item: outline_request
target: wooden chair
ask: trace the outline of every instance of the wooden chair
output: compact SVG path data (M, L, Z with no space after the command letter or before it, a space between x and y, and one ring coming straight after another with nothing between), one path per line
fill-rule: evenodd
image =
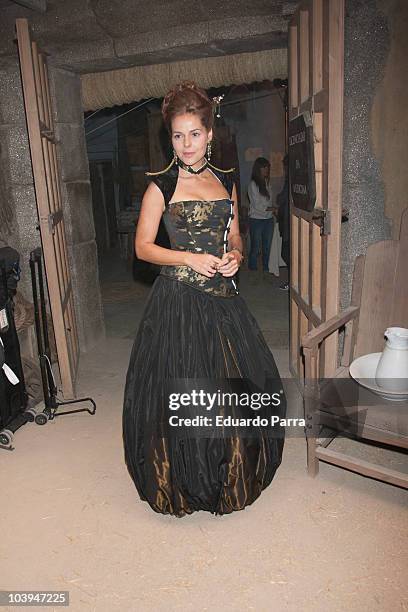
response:
M352 431L351 437L361 442L365 440L377 442L405 454L408 447L408 402L396 402L383 399L370 391L364 392L376 400L361 404L361 399L354 405L344 408L341 413L325 412L320 402L324 391L324 381L319 378L318 354L320 344L331 334L344 331L343 348L339 367L335 373L331 385L344 376L351 380L346 384L364 389L349 376L349 364L359 356L382 351L384 347L384 331L391 326L408 327L408 208L402 214L400 240L386 240L370 245L365 255L358 256L355 263L352 291L351 305L342 312L306 334L302 339L302 344L305 361L305 383L304 398L306 425L308 471L311 476L317 476L320 460L364 475L408 489L408 474L363 460L330 448L330 444L337 435ZM319 422L318 430L312 425ZM330 433L323 437L323 431Z

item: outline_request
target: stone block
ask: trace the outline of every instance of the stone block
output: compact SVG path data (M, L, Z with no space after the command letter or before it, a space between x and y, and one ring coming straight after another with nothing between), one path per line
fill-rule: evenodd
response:
M135 2L131 0L122 0L121 8L128 18L117 19L117 11L110 0L97 0L93 5L94 12L99 24L116 40L134 36L135 40L145 33L151 34L156 33L160 35L171 29L180 25L188 34L190 27L194 24L205 22L208 18L208 11L216 4L221 5L214 0L207 0L204 6L201 2L187 2L183 0L173 0L169 2Z
M61 178L66 182L85 181L89 180L89 168L86 148L84 128L82 124L80 125L58 123L56 126L56 135L59 142L57 149L57 156L60 162L61 174Z
M263 16L241 17L231 17L220 20L216 19L208 24L209 36L209 40L214 41L234 40L239 48L240 39L245 39L249 37L256 37L269 33L273 35L274 33L287 30L287 21L280 16L264 15Z
M4 175L11 184L28 185L33 184L32 170L28 136L26 126L12 125L3 126L0 126L0 159L3 169Z
M18 56L14 56L0 57L0 125L6 124L21 125L25 126L26 122L23 95Z
M0 12L1 12L0 25L0 54L5 56L10 55L14 55L16 52L16 46L13 40L16 38L15 29L15 21L16 17L27 17L29 20L32 13L31 10L16 6L16 3L12 2L2 2Z
M242 20L249 16L290 15L295 10L296 0L273 2L269 0L234 0L234 2L219 2L219 0L208 0L204 3L181 0L172 0L171 2L151 3L134 2L134 0L124 0L118 5L113 4L111 0L96 0L91 4L98 23L114 40L132 36L137 38L145 32L161 34L165 31L180 25L188 35L192 24L206 24L213 19L222 22L233 15L238 19Z
M2 160L1 154L2 144L0 141L0 243L3 247L7 242L7 237L13 234L16 230L14 208L11 196L11 186L7 172Z
M84 39L71 44L50 43L47 45L48 51L54 59L56 65L64 69L74 71L78 73L85 72L101 71L113 68L110 67L120 67L121 63L117 59L115 55L114 41L105 37L98 40L91 41ZM105 61L107 64L105 68Z
M341 304L342 308L348 307L350 300L354 267L356 257L361 254L365 254L367 247L371 244L391 237L391 228L389 222L384 218L383 201L384 196L383 185L379 180L370 182L361 182L357 185L343 184L343 206L350 210L349 221L341 225Z
M145 56L150 53L155 52L162 52L167 49L173 49L179 47L197 45L208 43L208 24L204 23L195 23L186 28L183 26L174 26L165 30L152 32L146 32L142 33L136 37L132 35L120 39L116 42L115 47L118 57L141 55Z
M78 331L81 350L85 352L89 350L105 335L105 331L98 270L97 250L95 240L91 242L73 245L71 251L72 266L71 271Z
M70 243L77 244L90 241L95 239L95 232L92 205L92 196L91 187L89 181L77 182L62 183L62 192L64 215L67 234L69 233Z
M54 121L62 123L69 123L82 124L83 120L83 111L81 97L80 76L69 71L58 68L54 66L49 66L50 93L52 101L52 105L54 113Z

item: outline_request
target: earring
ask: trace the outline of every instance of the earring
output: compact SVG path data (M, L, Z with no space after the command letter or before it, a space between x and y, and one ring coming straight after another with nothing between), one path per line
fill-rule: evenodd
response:
M173 148L173 163L177 163L176 164L178 163L178 158L175 150Z
M212 146L212 141L208 141L207 146L207 159L209 160L211 158Z

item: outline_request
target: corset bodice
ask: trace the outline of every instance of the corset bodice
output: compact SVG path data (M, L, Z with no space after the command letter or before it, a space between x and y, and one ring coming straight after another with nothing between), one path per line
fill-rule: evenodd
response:
M163 214L163 220L168 233L172 250L187 251L194 253L208 253L221 258L227 249L228 237L230 225L233 218L233 204L232 200L225 198L220 200L204 201L199 200L172 202L168 203ZM196 272L187 266L162 266L161 274L179 281L184 282L210 294L226 297L230 297L238 293L234 277L224 277L218 272L211 278Z

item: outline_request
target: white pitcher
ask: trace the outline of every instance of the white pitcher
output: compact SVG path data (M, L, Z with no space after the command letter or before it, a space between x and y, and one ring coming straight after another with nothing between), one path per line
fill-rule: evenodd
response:
M403 392L408 390L408 329L399 327L390 327L383 333L386 338L386 343L378 364L375 377L377 385L390 391Z

